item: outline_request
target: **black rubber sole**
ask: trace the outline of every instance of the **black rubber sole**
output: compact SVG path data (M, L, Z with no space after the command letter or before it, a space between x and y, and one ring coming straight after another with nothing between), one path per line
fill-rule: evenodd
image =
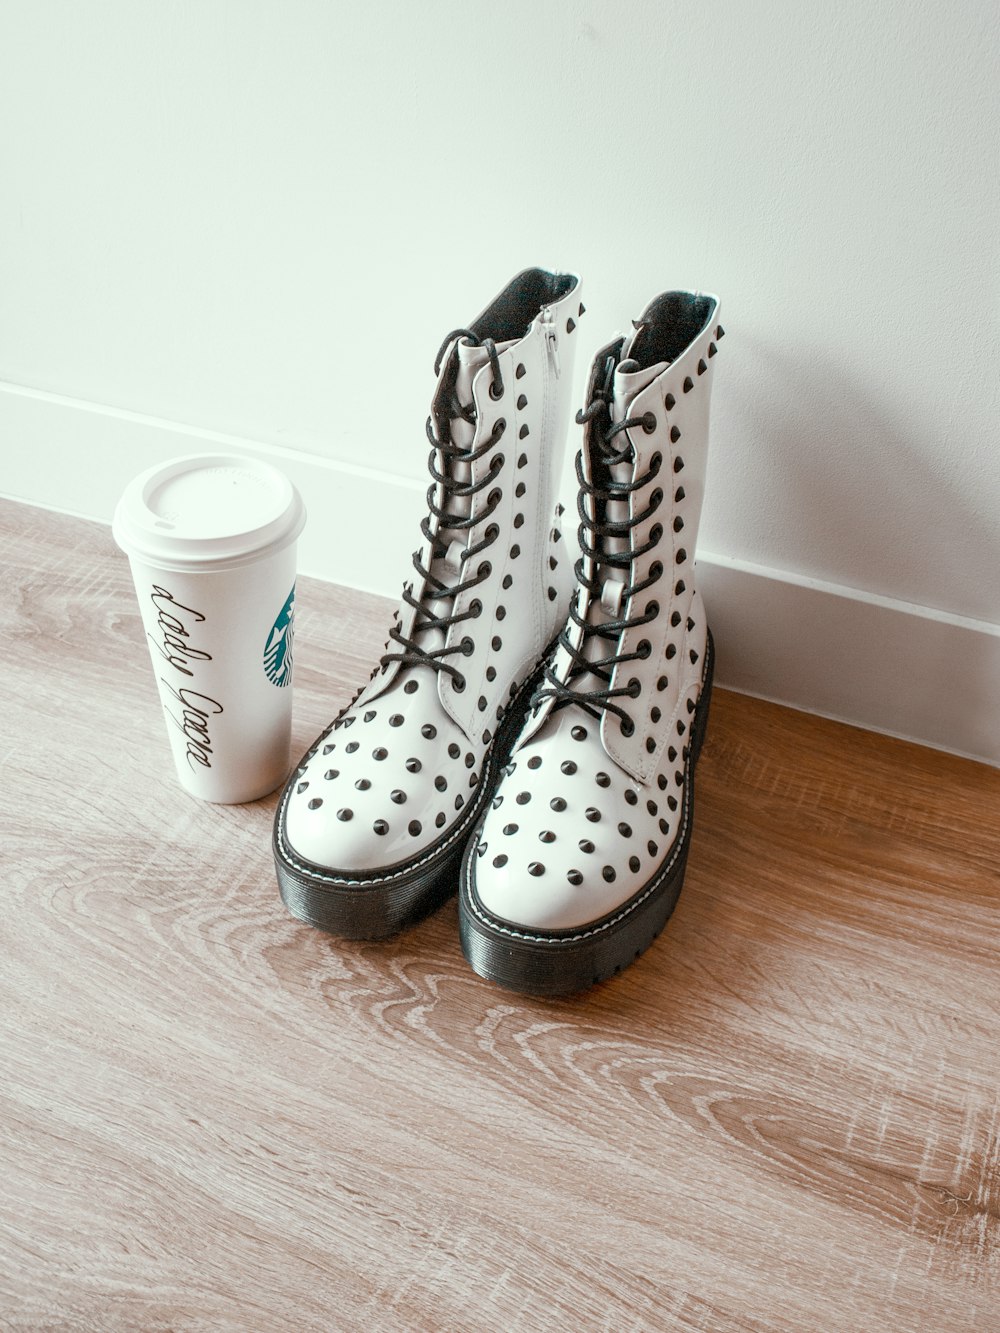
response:
M524 723L532 695L542 676L541 664L518 691L505 711L484 761L479 783L461 818L416 859L380 869L379 874L360 880L298 857L283 837L284 812L298 775L294 774L287 784L276 812L272 843L280 895L289 912L300 921L349 939L374 939L390 937L429 915L457 891L461 857L471 832L480 819ZM306 762L325 737L320 736L301 761Z
M681 834L653 877L626 903L604 919L575 930L549 934L525 931L492 917L480 903L475 890L476 837L471 837L461 869L459 908L460 939L465 957L478 975L512 991L537 996L558 996L582 991L617 974L637 959L659 935L674 909L682 889L692 828L694 801L694 774L707 729L714 670L714 646L709 635L702 689L694 715L685 776Z

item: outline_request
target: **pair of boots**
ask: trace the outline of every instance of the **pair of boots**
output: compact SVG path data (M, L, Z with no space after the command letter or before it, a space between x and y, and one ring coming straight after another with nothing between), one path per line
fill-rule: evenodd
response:
M458 889L461 945L475 972L518 992L555 995L585 988L630 964L661 931L680 893L691 832L694 769L705 732L712 680L713 646L695 581L694 558L705 471L713 362L722 333L715 296L675 290L654 298L627 337L615 337L592 360L577 463L580 556L575 565L563 539L557 494L579 320L584 313L577 276L530 268L518 275L471 325L448 334L435 363L437 383L428 424L430 483L420 545L383 653L368 683L315 742L291 777L276 812L274 847L281 897L296 918L351 938L385 937L418 920Z

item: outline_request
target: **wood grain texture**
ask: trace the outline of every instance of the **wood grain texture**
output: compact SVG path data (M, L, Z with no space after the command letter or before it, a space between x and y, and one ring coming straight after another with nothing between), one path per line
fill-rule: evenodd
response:
M101 526L0 503L4 907L0 919L0 1328L5 1330L664 1329L714 1331L988 1330L1000 1327L1000 1112L998 1108L1000 775L991 769L719 691L699 775L696 823L685 894L663 939L619 980L557 1004L509 996L474 977L460 956L454 904L388 944L342 943L290 920L277 897L268 842L275 797L238 809L197 804L175 785L126 564ZM297 635L296 744L301 750L367 674L388 625L386 602L303 580Z

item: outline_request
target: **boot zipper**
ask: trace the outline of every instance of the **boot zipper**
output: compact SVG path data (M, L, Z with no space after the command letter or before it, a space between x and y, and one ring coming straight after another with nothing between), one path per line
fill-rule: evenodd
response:
M560 366L552 307L547 307L541 312L540 323L545 331L546 344L549 360L556 378L560 377Z

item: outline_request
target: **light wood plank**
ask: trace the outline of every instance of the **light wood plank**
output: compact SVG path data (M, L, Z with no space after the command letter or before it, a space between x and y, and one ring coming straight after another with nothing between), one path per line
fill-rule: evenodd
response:
M290 920L277 897L268 842L276 797L239 809L198 805L174 784L126 564L102 527L0 502L0 560L6 572L1 628L4 882L0 945L0 1328L91 1330L405 1329L978 1330L1000 1327L1000 1123L997 1080L1000 773L971 763L719 691L699 775L695 837L682 901L663 939L617 981L557 1004L509 996L474 977L460 956L454 905L387 944L343 943ZM303 580L297 637L296 740L301 749L366 676L388 625L387 602Z

